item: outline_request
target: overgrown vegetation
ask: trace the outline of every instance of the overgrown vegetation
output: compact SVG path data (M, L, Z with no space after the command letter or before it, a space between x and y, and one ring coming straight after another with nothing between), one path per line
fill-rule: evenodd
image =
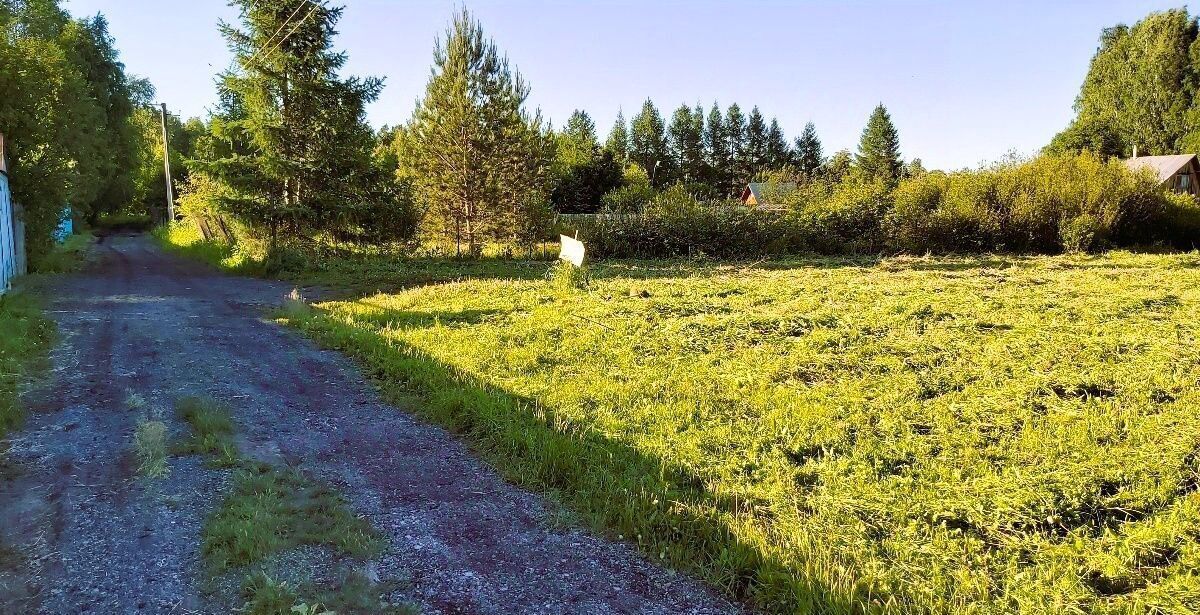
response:
M95 239L90 233L70 235L65 241L50 248L36 264L34 268L34 273L52 274L75 273L84 265L86 255Z
M30 376L37 367L44 362L54 336L54 324L43 316L35 299L25 293L13 292L0 297L0 438L20 425L23 419L23 413L17 394L19 385Z
M898 181L892 188L885 179L873 180L853 176L838 182L813 181L779 196L778 209L765 212L736 205L703 202L682 188L672 188L633 209L639 213L564 220L562 231L579 233L594 254L601 257L637 257L706 256L739 258L802 253L958 253L1003 252L1029 253L1092 252L1111 248L1162 246L1190 249L1200 242L1200 202L1190 195L1174 194L1160 187L1155 177L1133 173L1117 161L1105 162L1096 155L1046 156L1000 164L976 171L924 173Z
M712 582L770 612L1043 612L1049 605L1068 613L1190 613L1200 607L1197 486L1200 482L1196 328L1192 315L1200 305L1200 263L1195 254L1167 256L1116 253L1105 256L812 260L736 265L655 262L593 263L589 291L554 293L546 280L480 279L425 286L395 294L324 304L297 314L291 324L365 362L390 396L421 396L420 412L469 438L513 479L534 488L555 491L584 518L676 565L698 569Z
M124 208L131 198L141 150L146 146L133 123L133 111L153 98L153 89L148 83L126 74L103 15L74 20L55 0L11 0L0 5L0 83L4 83L5 96L0 97L0 126L5 134L13 201L23 204L30 264L35 266L52 249L52 232L63 219L64 210L94 221L99 215Z

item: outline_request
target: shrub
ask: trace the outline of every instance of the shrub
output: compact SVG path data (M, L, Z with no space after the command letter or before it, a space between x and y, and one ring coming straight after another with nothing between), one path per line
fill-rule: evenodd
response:
M1087 153L1073 156L1041 156L1028 161L1010 162L983 169L949 174L933 173L902 181L893 193L894 204L885 221L886 240L892 249L915 252L1004 251L1050 253L1065 251L1093 251L1113 246L1132 246L1164 241L1185 245L1200 226L1187 221L1200 219L1194 198L1171 195L1162 189L1153 175L1132 173L1119 161L1106 161Z

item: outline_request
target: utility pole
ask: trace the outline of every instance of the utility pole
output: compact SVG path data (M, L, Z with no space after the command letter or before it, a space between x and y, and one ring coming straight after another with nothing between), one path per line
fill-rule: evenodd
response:
M167 107L165 103L161 103L161 112L163 139L164 155L164 167L167 202L167 222L171 223L175 221L175 208L169 156L169 144L167 118Z

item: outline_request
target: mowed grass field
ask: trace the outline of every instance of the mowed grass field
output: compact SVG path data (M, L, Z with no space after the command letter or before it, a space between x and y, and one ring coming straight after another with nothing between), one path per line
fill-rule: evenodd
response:
M1102 613L1194 613L1200 603L1200 255L1114 254L1103 256L770 261L746 266L686 263L617 263L593 265L588 288L571 289L529 276L529 264L517 265L511 281L491 263L478 279L424 284L402 291L290 310L282 316L326 344L358 356L392 396L468 437L512 479L552 495L586 522L639 545L649 556L691 570L769 612ZM393 282L428 268L392 267Z

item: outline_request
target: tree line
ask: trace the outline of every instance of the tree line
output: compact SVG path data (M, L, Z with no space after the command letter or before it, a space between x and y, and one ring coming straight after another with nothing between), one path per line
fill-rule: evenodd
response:
M530 86L470 13L462 9L434 45L431 78L408 123L375 132L366 123L364 110L384 86L381 79L340 76L347 56L333 47L340 11L323 0L235 0L241 20L220 26L234 57L234 68L219 77L220 106L204 125L192 125L184 209L195 215L226 214L268 248L280 242L321 240L400 243L431 240L459 254L479 254L487 244L530 245L551 233L555 213L644 213L669 202L728 203L755 179L798 188L806 208L865 195L864 211L894 198L892 192L904 181L926 175L919 159L903 161L898 130L884 104L871 111L856 152L842 150L828 156L811 122L793 140L757 107L681 105L666 118L649 99L629 121L622 112L603 141L589 113L577 109L557 131L528 102ZM1196 19L1182 9L1153 14L1137 25L1106 30L1078 102L1079 117L1046 148L1048 153L1096 152L1102 157L1129 155L1135 145L1148 154L1190 147L1198 79ZM1081 163L1070 168L1098 168Z
M1076 117L1068 127L1053 139L1047 150L1056 153L1090 151L1105 156L1131 157L1136 150L1140 155L1164 155L1200 152L1200 22L1185 7L1150 14L1132 26L1121 24L1104 30L1075 104Z
M381 79L339 76L346 54L333 50L333 35L342 10L317 0L237 0L241 23L220 26L234 57L234 69L219 77L220 106L194 144L185 207L196 213L228 213L269 246L283 240L325 235L338 240L401 241L417 236L451 246L456 254L477 254L486 244L527 245L545 238L555 214L638 209L655 193L677 185L704 199L735 198L750 180L772 174L795 182L842 176L854 169L890 182L903 174L897 132L882 104L873 112L858 156L842 151L827 159L812 123L791 143L777 120L768 120L758 108L680 106L667 122L650 100L629 123L621 115L603 143L589 114L578 110L557 131L535 110L528 110L529 85L469 12L462 10L435 44L431 79L409 122L373 133L364 118L364 106L379 95Z
M150 83L126 73L103 15L73 19L56 0L0 0L0 125L5 134L12 198L23 207L30 261L34 267L52 246L51 234L69 210L80 218L94 222L107 213L120 211L137 199L139 190L143 189L148 145L137 115L155 97Z

